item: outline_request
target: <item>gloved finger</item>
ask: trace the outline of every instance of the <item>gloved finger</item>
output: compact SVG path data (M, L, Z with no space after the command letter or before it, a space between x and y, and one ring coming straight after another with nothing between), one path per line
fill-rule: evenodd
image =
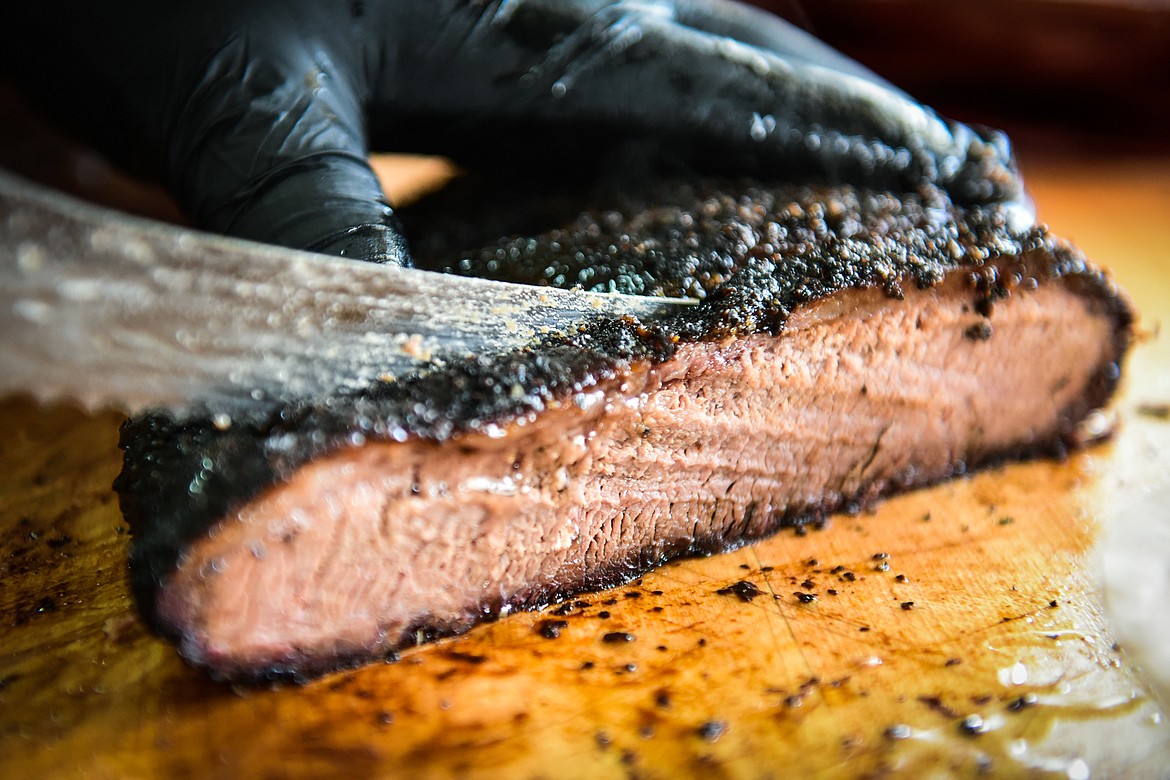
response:
M375 44L371 88L379 136L394 144L423 142L436 151L473 154L489 139L508 142L509 152L559 145L567 157L577 143L593 138L641 133L680 142L700 141L699 152L719 161L718 166L774 175L810 175L907 189L927 180L948 189L957 201L973 203L1017 198L1022 190L1007 147L998 135L983 137L964 126L947 121L793 26L730 2L574 0L517 0L487 4L437 0L425 3L396 3L385 26L397 31L393 44Z
M928 158L925 165L961 201L978 202L1002 200L1019 201L1024 198L1022 182L1006 135L993 129L970 127L939 116L862 65L787 22L760 9L734 2L711 2L707 0L677 0L678 20L684 25L751 44L792 62L835 71L844 79L854 77L885 89L885 108L893 116L903 115L903 121L912 128L922 122L917 113L923 112L927 124L941 123L946 130L926 134L914 140L927 142L922 148L910 143L906 149Z
M361 88L355 81L349 15L321 2L235 4L226 0L161 4L125 0L102 4L73 4L65 14L48 3L22 3L5 26L4 42L8 69L33 100L95 142L115 159L164 182L196 226L226 234L293 247L406 264L410 261L393 213L368 162Z
M942 145L928 146L920 152L934 158L926 164L938 171L938 177L959 200L974 202L997 201L1024 201L1024 190L1007 135L991 128L971 127L936 115L904 92L862 65L780 18L763 10L737 2L711 2L707 0L677 0L678 19L684 25L738 40L776 54L787 60L836 71L843 77L855 77L881 87L887 91L888 108L891 112L906 111L912 116L906 118L912 125L918 121L913 115L920 111L945 125L947 131L934 137L943 139ZM899 110L899 97L904 99ZM947 144L946 133L952 137Z
M780 56L793 62L811 63L871 81L893 91L901 91L856 61L830 47L801 29L773 14L740 2L712 2L708 0L675 0L675 13L678 24L734 40Z

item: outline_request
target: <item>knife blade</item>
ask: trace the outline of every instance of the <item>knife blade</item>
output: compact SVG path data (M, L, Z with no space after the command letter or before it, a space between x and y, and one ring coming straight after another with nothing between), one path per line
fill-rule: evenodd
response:
M43 402L71 400L88 409L111 407L130 413L163 406L180 415L197 411L231 415L322 394L359 388L476 355L518 349L549 333L562 332L594 318L630 315L642 318L664 316L694 301L571 291L445 275L309 253L218 236L130 216L76 200L0 171L0 394L26 392Z

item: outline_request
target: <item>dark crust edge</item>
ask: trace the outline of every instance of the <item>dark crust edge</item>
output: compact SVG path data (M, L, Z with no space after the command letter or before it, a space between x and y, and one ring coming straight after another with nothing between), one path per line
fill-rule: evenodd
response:
M964 215L978 223L995 251L950 262L929 258L892 276L862 265L845 266L830 256L821 259L822 277L795 289L778 276L774 263L751 260L702 305L667 321L645 323L632 319L598 319L573 335L546 339L530 348L503 355L470 359L465 364L379 386L362 395L340 395L281 409L268 417L239 421L221 431L207 419L178 420L165 413L151 413L124 423L119 444L125 453L123 470L114 483L121 509L134 531L130 560L132 590L140 610L157 633L183 643L178 631L158 619L154 598L192 540L261 493L284 483L304 464L368 440L399 441L413 437L441 441L489 427L533 419L543 409L619 376L640 360L658 363L669 359L679 343L740 336L760 332L779 334L790 311L845 289L879 288L896 299L907 282L928 289L949 273L968 271L976 306L989 309L1012 292L1007 280L990 268L1016 259L1047 272L1039 284L1064 283L1115 323L1111 356L1096 370L1084 396L1063 412L1063 426L1045 441L994 453L978 463L954 463L946 473L877 487L839 504L804 508L784 515L763 535L734 540L697 540L662 560L638 562L641 573L676 556L709 554L736 548L786 527L805 526L849 504L867 504L892 492L935 483L974 468L1005 461L1063 454L1083 444L1074 429L1087 413L1106 404L1119 382L1121 362L1131 341L1132 311L1112 281L1069 246L1038 229L1012 236L992 212L975 210ZM559 589L523 593L506 603L490 604L456 625L438 629L419 624L403 634L421 631L427 639L460 633L505 609L533 609L569 595L619 584L636 575L617 563L612 570ZM291 658L287 663L262 669L210 667L215 678L260 682L290 679L299 681L373 660L368 652L348 656ZM190 660L202 664L197 653L187 652Z

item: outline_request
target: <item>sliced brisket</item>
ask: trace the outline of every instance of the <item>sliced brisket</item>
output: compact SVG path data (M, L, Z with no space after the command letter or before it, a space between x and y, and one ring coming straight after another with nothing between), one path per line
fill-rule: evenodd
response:
M269 418L225 425L153 414L131 421L124 428L125 468L116 485L134 530L132 568L141 607L158 628L176 639L184 656L221 677L308 676L377 658L419 639L460 632L495 615L626 580L675 556L724 550L906 487L928 484L1000 459L1058 453L1077 443L1077 423L1111 396L1130 337L1131 314L1115 287L1080 255L1039 229L1013 232L1000 209L957 210L934 192L907 198L871 191L714 183L619 196L607 210L589 210L536 234L459 244L471 233L452 228L419 245L435 267L520 280L703 298L702 304L662 323L604 320L513 354L476 358L442 370L288 408Z

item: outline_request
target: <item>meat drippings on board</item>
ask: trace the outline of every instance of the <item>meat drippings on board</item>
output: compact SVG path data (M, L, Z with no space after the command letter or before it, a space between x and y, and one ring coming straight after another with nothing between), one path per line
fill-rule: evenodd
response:
M117 486L136 535L132 561L140 605L189 659L224 677L306 676L377 658L420 639L460 632L491 616L625 580L678 555L723 550L907 487L931 483L995 460L1060 452L1076 443L1077 423L1111 394L1129 337L1130 313L1112 284L1075 252L1037 229L1012 233L1000 209L961 211L940 200L872 192L716 183L703 193L688 185L615 198L618 206L584 211L563 226L466 247L452 228L424 247L436 267L518 280L699 297L703 303L666 321L602 320L512 354L478 357L439 371L285 409L277 416L217 429L212 422L149 415L126 425L126 464Z

